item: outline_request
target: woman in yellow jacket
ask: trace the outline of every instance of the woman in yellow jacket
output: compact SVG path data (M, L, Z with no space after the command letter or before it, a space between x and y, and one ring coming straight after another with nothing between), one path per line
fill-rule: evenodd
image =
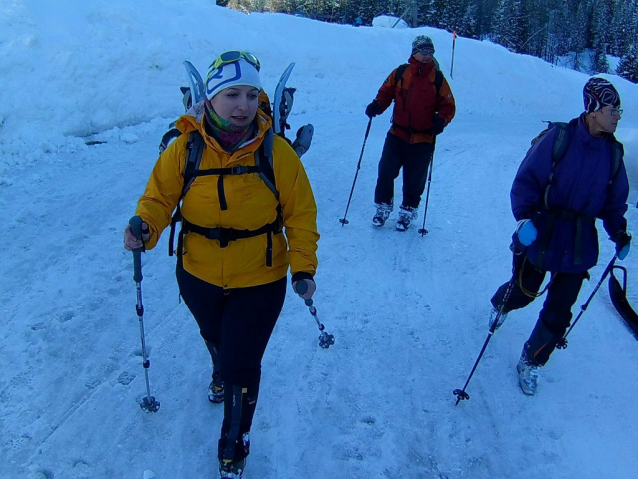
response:
M234 51L224 53L211 65L206 82L206 100L192 107L176 124L183 134L163 152L156 164L136 211L149 231L140 239L134 237L129 226L125 232L125 247L152 249L157 243L181 197L192 131L200 132L205 144L198 171L181 202L182 229L178 243L176 275L181 295L196 320L213 360L213 380L208 391L211 402L224 402L224 417L218 449L221 478L240 478L249 452L249 433L256 405L260 381L262 357L284 302L288 267L292 270L292 284L295 291L297 282L304 281L308 287L303 299L311 297L315 290L314 276L317 265L316 251L317 247L316 204L306 173L298 157L285 140L276 135L272 139L270 117L257 107L261 89L258 60L250 53ZM263 164L262 170L270 166L262 156L268 148L260 147L269 137L272 141L272 166L275 188L269 188L268 179L255 165Z

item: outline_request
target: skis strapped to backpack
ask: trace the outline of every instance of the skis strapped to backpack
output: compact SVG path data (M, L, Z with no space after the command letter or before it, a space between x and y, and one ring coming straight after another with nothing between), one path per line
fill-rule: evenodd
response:
M275 134L282 135L285 139L285 130L291 128L287 123L287 118L292 108L295 89L293 88L286 88L286 83L296 63L292 62L283 72L275 89L275 92L273 100L273 127Z
M205 99L205 89L203 80L197 69L189 61L185 61L184 65L186 69L189 81L189 87L180 87L183 96L182 100L185 110L188 111L194 104L198 104ZM159 148L160 155L181 133L175 126L175 121L169 125L169 129L163 136Z

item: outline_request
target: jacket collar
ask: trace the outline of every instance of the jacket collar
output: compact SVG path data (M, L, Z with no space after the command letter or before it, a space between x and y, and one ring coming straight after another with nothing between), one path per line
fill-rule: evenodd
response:
M417 60L411 55L408 61L413 69L421 74L429 74L433 70L435 65L434 60L429 63L422 63Z
M204 112L204 101L192 106L183 116L176 121L176 126L184 135L196 130L200 132L205 140L208 146L220 154L228 155L215 139L206 133L205 124L206 120ZM231 156L235 157L244 156L248 153L254 153L258 148L261 143L266 132L272 125L272 119L258 107L256 119L258 130L254 138L243 145Z
M579 135L588 143L599 141L611 142L615 141L615 136L612 134L606 133L601 137L595 137L590 133L585 120L585 113L582 113L578 119L577 130Z

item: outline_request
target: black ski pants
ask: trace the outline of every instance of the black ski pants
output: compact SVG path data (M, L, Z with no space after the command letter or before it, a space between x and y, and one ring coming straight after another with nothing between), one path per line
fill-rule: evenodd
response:
M286 292L287 281L286 277L271 283L252 287L224 289L199 279L178 266L176 273L180 294L199 325L200 333L207 345L216 371L220 372L224 385L224 416L218 449L219 459L240 460L248 454L248 445L243 443L242 435L250 430L256 406L261 375L261 362L270 337L283 306Z
M392 204L394 195L394 181L399 176L399 172L403 167L403 196L402 205L407 207L418 208L426 184L428 169L434 155L434 143L417 143L411 144L389 132L386 138L378 168L378 177L375 192L375 203L382 204Z
M564 336L572 318L571 309L576 302L584 279L590 277L586 271L581 273L552 273L552 278L547 293L547 297L541 310L536 324L524 347L527 357L540 365L545 365L560 339ZM537 269L529 260L525 260L522 265L522 275L515 271L516 280L508 301L504 306L503 312L507 312L525 307L536 299L524 293L521 284L526 291L533 295L537 294L547 272ZM490 301L495 308L501 307L509 282L499 287Z

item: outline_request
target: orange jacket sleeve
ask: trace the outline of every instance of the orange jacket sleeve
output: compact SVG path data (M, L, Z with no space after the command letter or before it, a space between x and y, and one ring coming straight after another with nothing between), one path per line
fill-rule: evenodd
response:
M455 115L456 108L455 105L455 101L449 84L444 77L441 87L439 91L439 95L437 99L437 108L439 117L443 119L447 125L451 122Z
M396 68L386 79L383 84L380 88L376 97L376 101L378 102L381 107L381 112L385 111L392 103L395 97L396 87Z

